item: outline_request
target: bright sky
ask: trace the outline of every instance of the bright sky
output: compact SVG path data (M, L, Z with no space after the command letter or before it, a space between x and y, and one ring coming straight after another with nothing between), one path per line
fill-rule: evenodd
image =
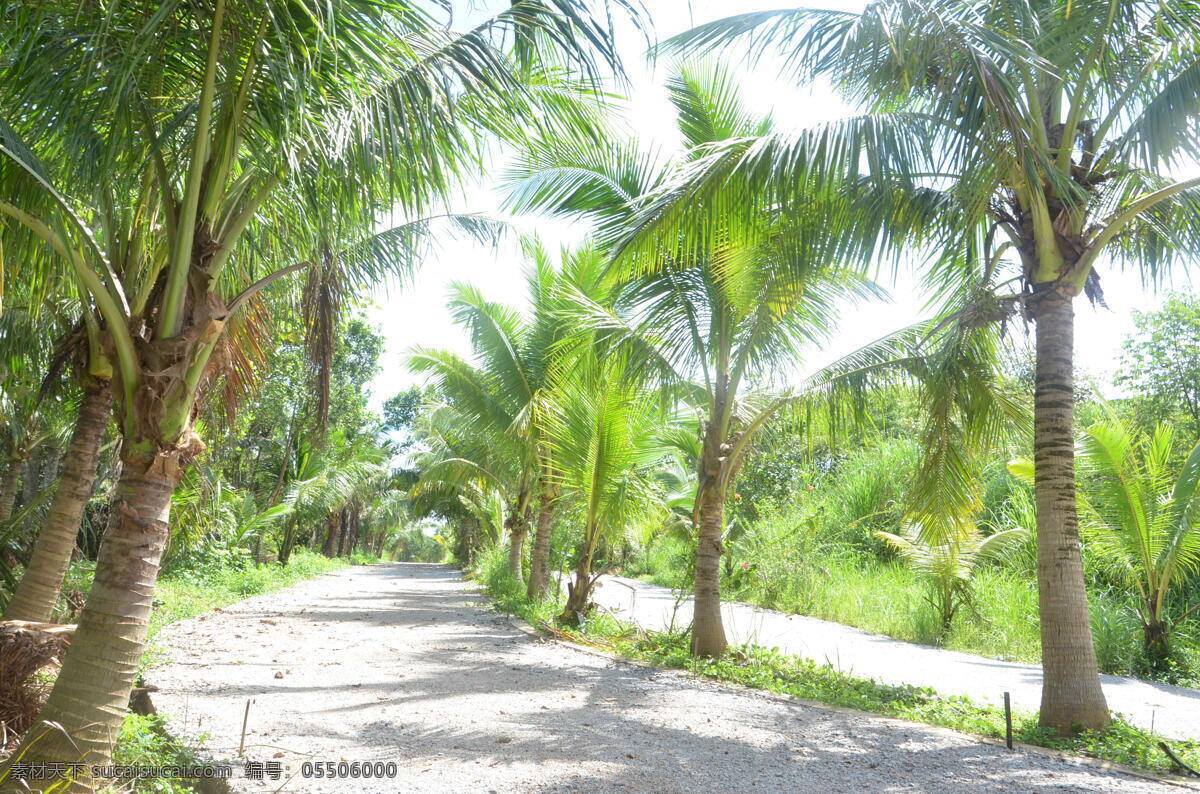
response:
M446 239L428 259L412 284L402 291L393 285L378 292L367 317L379 326L386 339L382 373L374 380L372 403L377 407L389 396L419 381L403 364L404 353L416 345L446 348L465 355L470 353L466 334L451 322L444 306L449 285L460 280L477 285L489 299L519 307L526 306L524 264L514 243L495 250L464 241ZM1095 309L1078 300L1077 353L1081 373L1105 384L1116 370L1122 338L1132 330L1131 311L1154 309L1160 298L1142 289L1136 276L1100 269L1109 309ZM848 309L829 345L804 352L800 373L824 365L877 338L924 318L924 300L910 279L885 284L892 296L890 303L865 303ZM779 80L770 62L739 69L746 105L772 114L778 128L797 127L847 115L853 112L824 85L801 89ZM629 123L641 138L671 148L675 140L672 112L662 85L665 63L653 68L644 57L644 38L630 30L619 40L632 85L628 110ZM789 3L766 0L646 0L658 39L664 39L700 23L736 13L801 5L801 0ZM550 249L579 241L584 230L559 221L537 217L509 218L521 234L538 233ZM459 210L498 216L499 198L486 174L466 195ZM861 10L862 1L808 3L847 10ZM1184 280L1175 286L1188 288Z

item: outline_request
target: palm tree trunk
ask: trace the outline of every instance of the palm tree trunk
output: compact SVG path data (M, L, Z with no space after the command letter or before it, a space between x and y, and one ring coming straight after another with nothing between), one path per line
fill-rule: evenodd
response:
M725 495L719 488L709 487L702 489L700 496L700 511L694 594L694 607L692 631L692 654L699 656L719 656L724 653L727 645L721 611L720 580Z
M296 539L296 524L294 516L289 516L285 525L284 536L279 549L278 561L282 565L287 565L289 561Z
M100 449L112 409L112 393L107 381L94 381L86 385L74 431L45 525L37 538L30 563L4 614L6 619L49 622L75 547L81 519L95 480Z
M356 540L358 527L353 510L349 508L345 508L342 513L342 525L341 550L339 556L348 557L353 554L356 544Z
M527 593L530 598L538 598L546 593L549 583L549 558L555 511L552 494L544 493L541 498L534 538L534 544L531 559L531 567Z
M14 510L17 495L22 478L25 460L21 458L15 457L10 460L3 479L0 483L0 523L7 521L11 516ZM21 563L7 544L0 543L0 563L10 571L15 570Z
M1073 298L1060 293L1053 285L1039 285L1031 305L1036 324L1036 365L1034 441L1039 603L1044 679L1039 723L1067 734L1079 726L1089 729L1101 728L1109 722L1108 707L1101 687L1091 631L1076 512L1076 483L1074 459Z
M469 516L462 519L457 526L456 543L454 552L456 560L464 566L470 566L474 562L479 544L480 525L478 520L473 517Z
M1143 623L1144 651L1152 669L1158 672L1167 672L1170 653L1170 634L1171 626L1162 617L1162 603L1152 596L1145 600L1142 623Z
M592 551L589 543L581 555L577 565L574 580L568 584L568 597L563 611L557 618L558 622L568 625L578 625L582 616L587 612L593 582L592 577Z
M9 462L3 478L0 482L0 522L6 521L11 517L14 510L17 495L22 479L25 461L22 457L12 457Z
M523 562L524 542L527 532L527 528L524 523L519 517L515 517L510 528L510 539L508 561L508 568L509 572L517 582L523 581Z
M68 736L56 729L42 730L40 724L29 731L15 757L33 763L84 761L90 764L108 764L114 739L121 727L143 652L160 560L167 543L171 496L182 475L179 451L126 456L108 528L98 558L94 583L54 687L38 718L43 722L60 724Z
M336 557L339 549L339 542L340 514L336 511L331 511L328 517L327 524L327 533L322 552L324 556L331 558Z

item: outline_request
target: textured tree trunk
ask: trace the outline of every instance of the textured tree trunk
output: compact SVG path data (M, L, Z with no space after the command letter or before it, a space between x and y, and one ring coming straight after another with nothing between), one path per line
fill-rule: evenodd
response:
M1160 621L1145 624L1143 628L1146 654L1153 667L1160 670L1166 668L1170 655L1169 629L1166 624Z
M340 523L340 513L337 511L331 511L328 517L327 524L327 534L322 551L323 555L329 558L336 557L339 549L340 533L339 535Z
M296 525L294 517L289 516L285 525L284 536L280 546L278 560L281 565L287 565L294 547L296 539Z
M541 498L536 525L527 593L530 598L539 598L547 592L549 583L549 558L555 513L554 494L544 493Z
M480 525L478 520L473 517L467 516L458 525L456 535L455 556L457 561L465 566L470 566L474 562L479 545Z
M22 479L25 462L23 458L15 457L10 459L3 478L0 482L0 522L6 521L11 517L14 510L17 495Z
M694 593L694 607L692 633L692 654L699 656L720 656L727 647L721 611L720 576L725 495L717 488L702 489L700 497L700 510Z
M348 508L343 511L343 519L342 523L343 527L341 543L341 553L339 556L347 557L352 555L355 549L358 530L357 518L355 513L352 509Z
M1073 306L1072 299L1049 285L1039 288L1030 304L1036 323L1036 367L1034 440L1039 600L1044 679L1039 723L1067 734L1080 726L1089 729L1102 728L1110 719L1100 681L1091 632L1076 513L1076 484L1074 458Z
M523 560L524 542L527 531L526 523L515 517L510 528L510 538L508 562L508 569L511 575L519 582L523 581Z
M73 435L66 456L57 488L44 526L37 538L30 563L4 614L6 619L46 622L50 621L75 546L84 509L90 497L96 475L99 453L112 408L112 395L108 382L95 382L86 385Z
M42 722L60 724L70 738L54 727L44 730L40 723L30 730L15 757L34 763L82 761L92 764L109 764L113 742L122 725L143 652L160 560L167 543L171 496L181 477L180 452L166 452L126 457L91 590L53 690L39 717Z
M9 462L2 481L0 481L0 523L8 520L13 513L18 492L21 483L25 461L21 458L12 458ZM14 570L21 564L6 541L0 543L0 564L4 565L9 571Z
M558 622L569 625L578 625L581 619L588 611L593 581L592 576L592 551L589 547L585 549L578 562L573 582L568 583L568 597L563 611L557 618Z

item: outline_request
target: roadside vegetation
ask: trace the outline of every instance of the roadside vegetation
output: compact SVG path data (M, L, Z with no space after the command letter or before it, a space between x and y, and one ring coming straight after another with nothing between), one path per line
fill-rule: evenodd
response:
M109 760L151 634L165 622L359 558L505 562L504 597L552 605L562 632L597 626L591 594L598 576L618 570L677 588L695 601L689 634L629 650L728 675L793 681L805 663L728 649L720 602L733 597L922 642L1042 664L1045 679L1036 730L1071 743L1132 732L1112 719L1099 681L1102 670L1186 685L1200 684L1200 303L1181 292L1139 317L1108 382L1077 371L1077 314L1103 310L1108 273L1136 273L1149 291L1185 283L1200 254L1200 80L1200 21L1189 0L874 1L852 10L797 8L740 14L659 39L651 10L629 0L525 0L496 4L341 0L0 2L0 559L0 629L47 653L1 683L21 690L20 729L5 734L12 761ZM402 288L447 240L477 247L481 263L522 256L527 286L519 306L500 303L469 282L452 285L445 309L466 341L405 339L403 361L381 361L384 341L363 313L385 284ZM846 112L821 123L778 118L743 90L747 80L774 79L836 93ZM924 318L854 350L842 350L847 326L874 326L874 308L900 275L925 291ZM652 146L619 97L652 44L671 134ZM461 206L481 175L507 217L572 227L576 238L559 248ZM869 694L876 707L941 720L953 709L929 693ZM421 385L370 401L375 376L402 363ZM839 703L866 685L814 673L814 686Z

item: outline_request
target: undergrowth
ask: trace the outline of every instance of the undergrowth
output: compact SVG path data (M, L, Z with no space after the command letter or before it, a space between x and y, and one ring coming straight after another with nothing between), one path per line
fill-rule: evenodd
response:
M872 555L804 539L803 533L781 534L731 546L722 579L723 597L769 609L813 617L919 644L937 644L940 629L925 599L927 589L919 577L899 561L881 561ZM1036 584L1031 575L996 565L979 569L973 580L973 609L962 610L939 645L949 649L1011 661L1040 663L1040 643ZM1151 677L1142 658L1137 620L1127 598L1108 591L1094 590L1089 594L1094 642L1102 673ZM623 574L673 589L691 590L688 543L666 537L627 565ZM1191 686L1200 680L1200 644L1181 628L1174 638L1175 669L1166 682ZM760 526L758 536L769 533Z

